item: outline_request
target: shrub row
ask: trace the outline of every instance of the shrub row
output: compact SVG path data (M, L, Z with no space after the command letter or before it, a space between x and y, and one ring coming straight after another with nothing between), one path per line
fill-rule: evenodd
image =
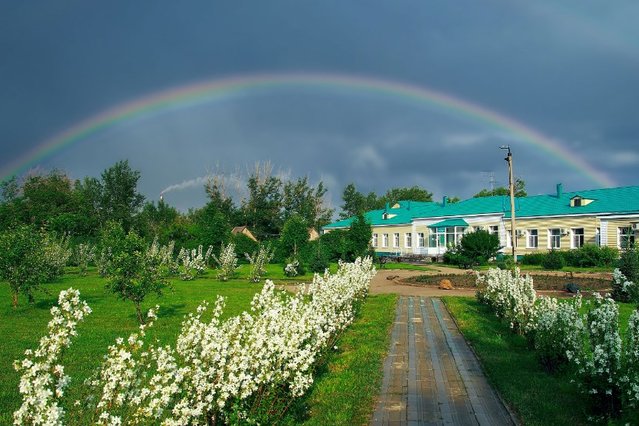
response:
M520 260L523 265L538 265L542 266L546 269L560 269L564 266L579 267L611 267L615 265L619 256L618 250L607 246L585 245L577 249L565 251L552 250L542 253L533 253L524 255Z

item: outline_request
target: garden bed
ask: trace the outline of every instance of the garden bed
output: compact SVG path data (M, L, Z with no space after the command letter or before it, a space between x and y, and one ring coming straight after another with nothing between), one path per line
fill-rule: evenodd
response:
M534 282L534 286L536 290L564 290L569 283L573 283L579 286L582 291L593 290L609 290L611 287L611 279L602 276L590 277L563 275L558 275L534 274L533 278ZM400 280L403 284L422 286L438 286L442 279L449 279L455 288L475 288L476 276L473 272L465 274L418 275Z

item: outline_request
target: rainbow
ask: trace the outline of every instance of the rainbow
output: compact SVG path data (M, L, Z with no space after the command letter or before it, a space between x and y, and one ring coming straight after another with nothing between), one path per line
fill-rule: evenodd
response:
M229 77L198 82L155 93L114 107L84 120L43 142L1 170L0 175L8 177L21 174L63 149L94 134L128 120L150 116L168 110L181 109L204 103L222 100L239 95L250 95L261 90L273 90L291 87L300 87L370 93L433 106L437 109L506 131L525 143L536 147L560 160L598 185L605 187L616 186L610 178L590 165L577 154L569 151L558 142L519 122L489 109L452 96L423 87L404 83L360 76L320 73L276 73Z

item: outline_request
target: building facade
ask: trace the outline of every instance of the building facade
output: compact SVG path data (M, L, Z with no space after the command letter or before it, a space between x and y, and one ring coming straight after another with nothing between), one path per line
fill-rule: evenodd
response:
M518 255L554 249L562 250L575 249L587 244L622 248L633 242L639 226L639 186L587 190L575 192L564 192L562 185L558 183L555 193L517 198L515 202L516 235L515 242ZM427 202L401 201L384 209L367 212L365 216L372 226L372 247L379 254L405 255L410 254L438 257L442 256L448 248L457 244L466 233L482 229L499 236L503 252L509 253L512 247L510 201L508 196L473 198L450 204L444 196L442 202ZM348 228L354 217L323 226L322 232Z

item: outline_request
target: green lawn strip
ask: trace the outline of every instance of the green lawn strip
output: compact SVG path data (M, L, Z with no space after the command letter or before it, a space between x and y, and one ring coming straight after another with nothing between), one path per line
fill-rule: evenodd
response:
M409 264L405 263L390 262L383 265L383 269L394 270L405 270L426 271L433 271L434 269L426 266Z
M457 297L444 297L444 302L454 317L464 336L476 352L489 379L525 425L569 425L588 424L588 418L586 401L575 383L571 383L572 376L568 368L555 374L546 373L539 364L533 350L529 348L524 337L512 333L506 324L499 320L490 309L473 298ZM623 336L626 332L628 319L634 308L633 304L619 304L620 312L620 329ZM625 418L611 424L623 424L637 414L628 412Z
M337 344L338 350L330 354L308 394L300 403L304 408L305 414L301 412L293 423L299 424L303 421L306 425L361 425L368 424L375 404L375 399L379 392L383 373L383 363L390 344L391 327L394 319L397 295L376 295L369 297L362 307L357 318L340 339ZM310 416L304 419L304 415Z
M46 326L51 317L49 311L56 302L58 293L62 290L72 287L80 290L82 299L86 300L93 311L78 328L78 335L62 359L65 370L73 379L68 390L70 399L78 397L78 385L98 367L109 345L113 344L117 336L126 337L138 328L133 303L119 300L104 289L105 279L98 276L93 269L86 278L70 272L58 282L44 285L49 294L37 293L35 305L28 305L23 296L16 311L12 308L8 285L0 282L0 335L4 338L0 348L0 424L12 424L12 413L22 403L17 390L19 378L13 367L13 360L23 358L24 349L37 347L39 340L47 331ZM253 284L243 280L220 282L215 279L214 271L209 271L206 275L191 281L171 280L174 289L167 291L163 297L149 296L143 305L145 310L159 303L160 307L157 322L149 332L148 342L152 342L157 338L162 343L174 343L185 315L194 311L204 299L213 304L218 294L226 297L225 317L232 316L250 308L250 302L254 294L262 288L261 284Z
M545 269L540 265L528 265L519 263L517 266L520 270L525 271L532 271L555 272L568 272L591 273L612 273L614 267L580 267L566 266L561 269L557 270L549 270ZM472 268L474 269L482 271L487 271L488 269L498 267L494 264L475 266ZM455 265L448 265L444 265L452 268L457 268L462 269Z

